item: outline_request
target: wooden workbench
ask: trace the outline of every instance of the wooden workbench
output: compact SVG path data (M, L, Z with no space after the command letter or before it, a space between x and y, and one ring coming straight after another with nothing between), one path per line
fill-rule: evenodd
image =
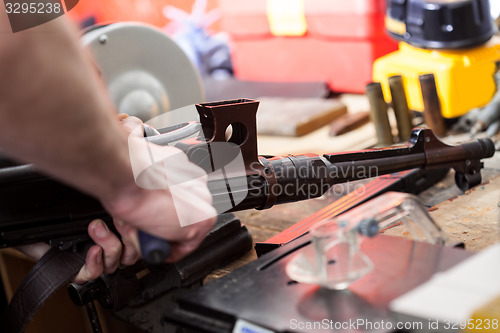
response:
M497 152L492 158L485 160L485 166L482 172L482 184L464 193L457 188L455 184L453 170L440 182L419 195L425 206L429 207L430 215L452 241L464 242L468 250L478 251L500 240L500 153ZM251 210L235 213L249 230L252 235L254 242L262 242L266 240L330 204L367 180L335 185L334 190L321 198L275 206L267 210ZM218 278L257 258L255 251L251 251L231 265L215 271L204 282ZM409 237L404 227L390 229L387 234L403 237ZM444 140L448 142L460 142L466 137L449 137Z
M451 171L446 179L419 195L426 206L430 208L432 217L452 239L464 242L469 250L478 251L491 244L500 241L500 206L500 152L486 161L483 176L483 184L463 195L454 184L454 175ZM235 213L251 232L254 242L261 242L266 240L328 205L350 191L359 183L352 182L344 185L338 185L335 190L320 198L306 201L280 205L264 211L251 210ZM279 154L313 152L320 153L354 150L366 148L374 144L374 131L372 125L368 124L357 130L335 138L328 137L328 128L325 127L301 138L273 137L259 137L259 153L279 155ZM46 311L38 315L49 319L59 316L67 319L67 327L58 323L61 332L65 332L76 323L82 327L82 332L89 332L90 330L86 321L86 314L72 305L67 298L65 289L60 294L68 306L55 306L56 315ZM255 251L251 251L237 261L212 273L204 282L218 278L257 258ZM344 96L343 100L348 104L350 112L367 110L363 96ZM111 316L107 316L105 323L109 321L107 331L134 332L139 331L132 328L116 328L124 323L111 322ZM394 228L389 233L402 237L407 237L404 230ZM48 330L39 321L34 321L41 327L38 331L32 326L30 332L43 332ZM76 312L72 315L61 312L61 309ZM452 136L449 141L460 141ZM51 328L50 332L59 332ZM19 265L18 260L13 265ZM352 106L352 100L356 105ZM12 285L11 290L16 288Z

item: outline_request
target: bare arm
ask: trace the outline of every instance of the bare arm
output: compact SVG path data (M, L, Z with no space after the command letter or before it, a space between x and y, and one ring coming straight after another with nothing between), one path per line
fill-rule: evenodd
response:
M2 48L0 55L0 147L17 159L33 163L46 172L72 185L105 201L113 200L117 195L116 191L121 191L126 188L131 176L128 159L128 151L126 137L120 128L117 120L113 118L113 107L103 91L103 87L97 76L96 71L85 58L80 49L75 28L65 20L58 19L33 29L13 34L7 31L5 13L3 13L2 28L4 32L0 34L0 44Z

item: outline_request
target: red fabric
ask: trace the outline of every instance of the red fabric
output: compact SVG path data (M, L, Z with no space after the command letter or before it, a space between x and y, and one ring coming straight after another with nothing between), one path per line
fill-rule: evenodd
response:
M176 7L190 13L194 0L80 0L78 4L74 9L70 11L70 17L79 22L92 16L96 18L96 23L105 23L123 21L138 21L148 23L160 27L164 27L169 21L163 14L163 8L168 5ZM216 0L207 0L207 12L216 6Z

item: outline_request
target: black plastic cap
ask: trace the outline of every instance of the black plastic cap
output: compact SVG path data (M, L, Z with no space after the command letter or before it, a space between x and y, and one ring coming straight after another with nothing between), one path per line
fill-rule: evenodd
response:
M468 48L480 45L489 40L496 33L496 26L490 12L490 5L489 0L387 0L387 12L386 29L392 37L418 47L436 49L453 49Z
M377 221L373 218L369 218L362 220L358 225L358 232L362 235L368 237L373 237L379 233L380 229Z

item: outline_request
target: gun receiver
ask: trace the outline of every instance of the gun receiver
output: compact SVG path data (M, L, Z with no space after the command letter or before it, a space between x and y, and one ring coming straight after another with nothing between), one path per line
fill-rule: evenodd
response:
M277 204L319 197L334 184L417 168L455 168L457 185L463 190L480 183L482 163L481 159L493 156L495 147L490 139L483 139L452 146L443 143L428 129L415 129L408 144L403 146L323 155L309 154L279 157L258 157L257 150L256 116L258 101L241 99L197 105L203 134L206 139L201 138L182 141L176 145L185 151L190 160L205 168L209 175L209 187L213 196L215 206L219 212L244 210L250 208L265 209ZM16 165L0 161L0 205L0 247L7 247L43 241L63 249L68 249L88 239L86 227L90 221L98 217L110 223L110 218L98 201L40 174L31 165ZM223 177L219 177L213 172L223 168L238 153L243 157L245 172L233 177L230 173L220 173ZM229 155L218 162L210 153L218 142L231 143ZM149 138L154 142L161 144L165 133ZM226 129L232 127L232 135L226 141Z

